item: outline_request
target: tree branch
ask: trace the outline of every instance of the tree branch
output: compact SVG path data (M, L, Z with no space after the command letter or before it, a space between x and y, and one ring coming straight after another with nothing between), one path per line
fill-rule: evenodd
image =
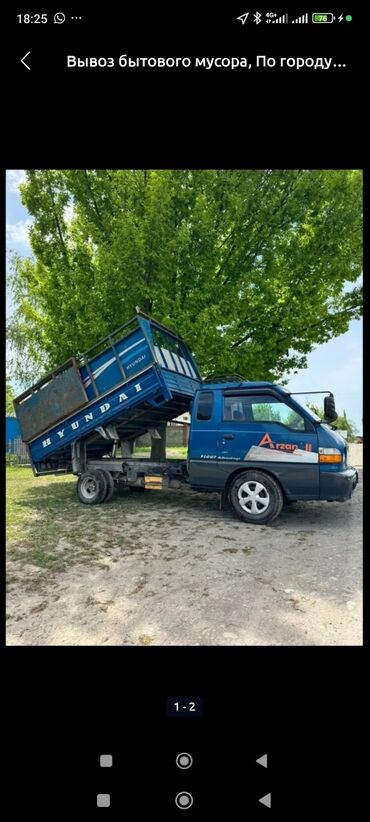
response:
M62 254L65 262L68 268L71 268L68 252L65 243L59 219L58 214L56 208L54 196L49 178L47 176L47 186L52 205L52 210L57 232L59 238Z
M98 207L89 179L87 170L82 170L85 177L86 186L90 195L94 209L98 219L99 226L107 240L110 238L107 232Z
M340 316L353 314L352 313L363 306L361 302L355 305L348 308L333 314L329 314L324 318L316 323L310 324L309 328L317 328L332 319L335 319ZM250 330L244 337L232 344L231 348L235 348L238 347L250 337L251 333ZM276 339L276 344L283 343L285 340L284 336Z

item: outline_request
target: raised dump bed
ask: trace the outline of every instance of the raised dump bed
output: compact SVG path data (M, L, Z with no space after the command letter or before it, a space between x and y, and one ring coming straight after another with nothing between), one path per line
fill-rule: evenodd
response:
M155 436L157 426L174 418L188 410L201 379L194 359L184 340L174 332L140 312L132 319L84 353L69 360L49 373L14 401L15 411L20 427L23 440L28 446L35 474L72 471L72 461L77 445L83 443L85 458L89 460L114 455L117 444L132 440L149 431Z

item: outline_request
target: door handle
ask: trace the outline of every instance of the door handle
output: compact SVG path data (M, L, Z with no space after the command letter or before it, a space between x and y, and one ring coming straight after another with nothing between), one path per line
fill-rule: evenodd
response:
M232 434L225 434L227 435L223 435L223 439L226 440L230 440L234 439L234 435Z

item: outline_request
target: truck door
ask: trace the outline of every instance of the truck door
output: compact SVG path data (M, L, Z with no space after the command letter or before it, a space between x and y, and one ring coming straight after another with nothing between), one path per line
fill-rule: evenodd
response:
M218 433L217 422L220 417L219 404L221 400L220 392L206 389L202 389L196 394L191 413L191 423L188 449L189 459L189 475L191 486L198 487L219 488L220 480L217 465L217 445Z
M229 474L239 462L246 466L268 470L278 478L287 494L292 498L319 498L318 440L315 426L304 413L295 401L285 402L283 398L267 390L262 392L234 391L228 390L223 391L223 406L219 425L218 448L218 465L221 472Z

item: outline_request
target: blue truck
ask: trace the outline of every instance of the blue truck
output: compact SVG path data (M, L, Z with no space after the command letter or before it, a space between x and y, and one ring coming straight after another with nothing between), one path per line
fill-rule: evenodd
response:
M264 524L276 519L284 505L297 500L345 501L349 499L358 481L357 471L347 464L347 442L330 426L336 418L334 396L324 390L324 422L282 387L268 382L251 382L239 376L215 376L202 380L195 360L185 341L178 334L141 312L136 316L84 353L63 363L14 400L14 406L23 439L27 444L35 476L70 472L78 477L77 494L81 503L92 505L107 502L119 486L138 491L177 488L220 493L220 506L230 503L237 515L246 522ZM149 432L154 438L159 436L158 427L188 411L192 413L187 460L156 460L131 456L128 443Z

